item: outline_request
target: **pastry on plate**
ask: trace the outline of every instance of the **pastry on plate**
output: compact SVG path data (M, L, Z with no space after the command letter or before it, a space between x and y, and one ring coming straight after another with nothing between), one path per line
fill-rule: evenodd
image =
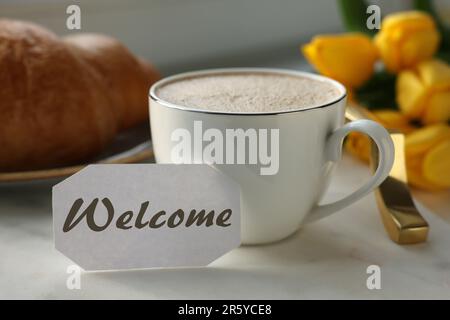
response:
M159 77L158 73L150 64L135 56L123 45L115 39L104 35L84 34L61 38L44 28L31 23L0 18L0 172L49 168L79 163L87 160L97 154L110 143L119 131L148 120L147 90Z

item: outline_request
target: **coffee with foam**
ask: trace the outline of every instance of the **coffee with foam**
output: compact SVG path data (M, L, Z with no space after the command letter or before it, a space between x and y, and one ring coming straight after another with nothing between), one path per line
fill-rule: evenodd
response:
M242 113L254 113L277 112L311 108L336 101L342 94L338 87L329 82L306 77L272 73L241 72L237 73L223 73L203 75L167 83L156 91L157 96L164 100L177 105L189 108L219 112Z

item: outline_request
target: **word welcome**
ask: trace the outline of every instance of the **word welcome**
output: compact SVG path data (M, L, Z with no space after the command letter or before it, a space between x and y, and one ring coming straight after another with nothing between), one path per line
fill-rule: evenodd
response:
M115 227L119 229L126 230L130 229L134 227L138 229L148 228L157 229L166 225L169 228L176 228L183 224L185 227L196 226L204 226L209 227L215 225L222 227L227 227L231 225L229 221L232 215L232 209L223 209L216 217L214 209L207 213L204 209L198 211L193 209L186 215L183 209L179 209L167 216L166 211L162 210L157 212L148 219L144 219L149 203L147 200L141 204L140 209L136 217L133 211L129 210L124 212L118 216L115 222ZM106 210L107 214L106 222L102 224L97 224L95 218L97 206L99 202L99 198L95 198L81 213L79 213L84 201L82 198L75 200L66 218L63 228L63 232L68 232L76 226L85 218L87 226L93 231L101 232L110 226L115 216L115 210L111 200L105 197L101 202Z
M268 139L269 129L225 129L225 136L221 130L214 128L207 129L203 132L202 121L194 121L193 137L190 131L184 128L179 128L174 130L171 135L171 141L178 143L172 148L171 155L171 161L176 164L206 163L211 164L258 164L261 166L260 171L260 175L275 175L279 169L279 129L270 129L270 143Z

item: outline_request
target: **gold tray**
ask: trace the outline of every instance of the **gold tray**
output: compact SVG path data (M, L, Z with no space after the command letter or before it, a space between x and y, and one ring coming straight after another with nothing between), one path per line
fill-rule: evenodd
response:
M147 161L153 159L153 151L151 146L149 125L147 124L132 128L118 134L114 140L104 152L90 162L71 166L32 171L10 172L0 172L0 183L28 181L63 178L67 177L81 170L87 165L95 163L126 164L124 163L137 163Z

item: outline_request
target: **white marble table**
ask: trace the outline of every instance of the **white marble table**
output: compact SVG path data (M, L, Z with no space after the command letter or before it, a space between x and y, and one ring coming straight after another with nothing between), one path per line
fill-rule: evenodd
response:
M190 299L336 299L359 298L376 299L413 298L450 298L450 193L434 194L419 193L415 195L432 210L419 205L431 227L429 242L421 245L399 246L389 240L380 221L373 196L368 196L352 206L326 219L305 227L292 237L273 245L241 247L227 254L207 267L203 268L81 273L81 290L68 290L66 286L67 275L66 268L73 263L54 249L52 241L51 212L51 187L53 182L22 186L0 185L0 299L11 298L54 299L71 298ZM346 194L364 181L368 175L368 168L346 155L336 171L327 199L334 199ZM373 263L381 267L381 290L368 290L366 284L366 268Z

